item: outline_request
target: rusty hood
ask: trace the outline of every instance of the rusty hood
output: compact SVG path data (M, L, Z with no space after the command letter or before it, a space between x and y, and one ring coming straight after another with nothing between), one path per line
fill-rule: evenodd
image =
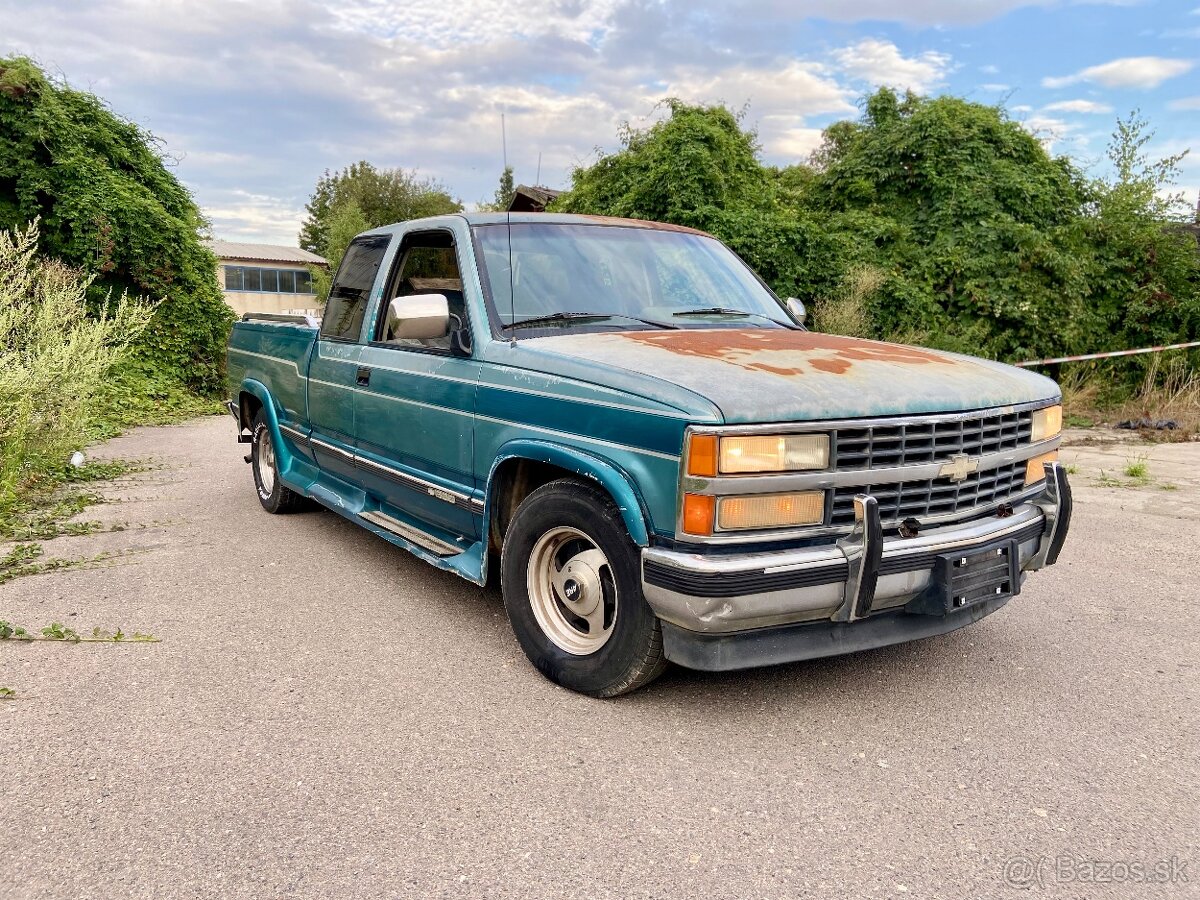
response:
M697 329L691 330L588 333L567 334L521 341L524 348L587 363L597 382L608 381L603 373L619 371L625 384L629 374L642 374L648 382L670 382L708 399L719 408L726 423L750 423L962 411L1059 397L1058 385L1046 378L1002 363L941 351L803 331L776 329ZM652 383L645 392L653 396Z

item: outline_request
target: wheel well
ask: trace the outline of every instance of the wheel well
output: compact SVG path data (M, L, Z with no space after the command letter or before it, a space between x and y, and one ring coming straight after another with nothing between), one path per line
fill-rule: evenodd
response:
M492 475L493 482L489 528L489 551L499 553L508 527L517 509L525 498L536 489L552 481L567 478L583 481L577 473L550 463L524 458L512 458L501 463Z
M250 429L258 412L262 409L263 403L258 397L251 393L244 391L239 395L239 423L243 429Z

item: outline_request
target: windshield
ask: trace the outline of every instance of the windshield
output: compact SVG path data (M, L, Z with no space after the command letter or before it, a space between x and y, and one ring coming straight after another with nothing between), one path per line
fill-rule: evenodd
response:
M512 223L510 248L509 225L499 223L473 227L482 260L481 270L496 322L503 329L600 327L630 329L694 327L792 327L776 298L730 250L711 237L683 232L616 226Z

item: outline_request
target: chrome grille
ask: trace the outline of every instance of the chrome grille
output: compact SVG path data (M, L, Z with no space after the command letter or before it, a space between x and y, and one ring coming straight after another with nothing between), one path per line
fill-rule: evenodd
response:
M992 503L999 503L1022 491L1025 486L1026 461L1022 461L991 469L972 473L962 482L954 482L947 478L903 482L862 487L846 487L834 489L830 524L836 526L851 526L854 521L853 497L859 493L868 493L877 499L882 523L895 525L910 517L922 520L927 517L947 515Z
M1032 410L1017 412L991 411L956 421L934 421L838 428L835 433L836 467L839 471L891 467L942 461L961 453L973 457L1014 449L1029 442L1032 431Z

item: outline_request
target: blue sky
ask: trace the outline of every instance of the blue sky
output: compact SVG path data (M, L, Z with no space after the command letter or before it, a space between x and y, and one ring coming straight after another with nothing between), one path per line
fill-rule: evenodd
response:
M857 113L856 99L879 83L1000 103L1052 148L1102 172L1104 148L1117 116L1139 108L1158 132L1151 151L1161 155L1195 146L1179 184L1193 203L1200 189L1200 0L523 0L199 0L0 0L0 54L25 53L71 84L101 94L119 112L152 131L213 224L216 237L293 244L306 199L320 173L362 158L439 178L468 205L491 197L501 168L500 115L507 117L508 155L519 181L533 183L540 153L542 183L565 187L571 168L616 145L619 124L648 125L664 95L745 107L770 163L801 161L817 144L822 126Z

